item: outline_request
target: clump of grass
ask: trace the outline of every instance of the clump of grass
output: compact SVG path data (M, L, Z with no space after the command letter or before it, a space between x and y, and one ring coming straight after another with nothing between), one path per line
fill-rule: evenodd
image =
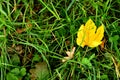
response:
M46 72L50 74L45 80L54 80L58 79L63 80L67 80L92 79L96 80L101 79L119 79L120 75L119 74L119 64L120 60L119 49L120 44L119 43L119 35L120 31L119 24L119 14L120 12L118 8L117 8L120 4L118 0L114 1L108 0L105 1L101 0L97 1L91 0L82 0L84 1L76 0L69 1L59 0L52 0L54 1L46 0L36 0L38 1L30 0L31 1L25 0L1 0L0 3L0 66L1 74L0 76L1 80L7 80L16 79L14 80L23 79L31 79L31 75L30 70L34 68L37 63L46 62L48 70L45 68ZM82 48L76 45L76 35L79 28L81 24L85 23L90 17L96 24L98 27L102 22L105 26L105 33L104 37L105 41L104 43L104 47L88 48L89 47ZM66 51L70 50L75 46L76 48L73 58L63 63L62 60L66 55Z

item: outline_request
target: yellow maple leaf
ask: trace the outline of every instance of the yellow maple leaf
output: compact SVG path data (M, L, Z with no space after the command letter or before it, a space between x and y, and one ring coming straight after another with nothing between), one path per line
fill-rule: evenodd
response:
M94 23L90 18L86 23L85 25L81 25L79 30L77 34L77 41L76 39L77 45L78 45L82 47L87 46L92 47L96 47L102 43L102 41L101 41L104 35L104 28L103 23L96 31L96 27Z

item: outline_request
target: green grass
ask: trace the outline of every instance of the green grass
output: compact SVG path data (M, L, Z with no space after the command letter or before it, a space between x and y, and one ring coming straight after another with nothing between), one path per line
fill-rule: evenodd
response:
M32 75L33 74L37 76L37 80L94 80L117 80L120 76L119 72L120 62L120 37L119 39L120 31L120 8L119 10L120 4L119 0L68 0L70 1L64 0L0 0L0 79L3 80L30 80ZM77 32L81 24L85 24L90 17L98 27L103 23L105 27L105 33L104 38L106 39L105 46L103 50L101 50L100 46L93 48L86 47L82 48L76 44ZM74 58L63 63L62 60L66 55L66 51L71 50L75 46L76 48ZM34 69L34 73L29 70ZM116 68L119 70L116 73ZM37 66L38 62L40 64Z

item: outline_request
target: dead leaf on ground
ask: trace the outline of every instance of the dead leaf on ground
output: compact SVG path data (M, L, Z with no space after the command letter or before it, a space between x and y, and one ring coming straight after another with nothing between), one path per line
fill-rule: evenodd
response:
M62 62L64 62L73 58L74 57L75 47L73 47L71 51L68 51L66 52L67 56L62 59Z
M49 73L46 62L40 62L36 64L34 69L30 69L31 76L31 80L37 80L35 79L40 80L47 80L47 79L49 75Z
M27 20L26 28L19 28L15 31L19 34L21 34L21 33L26 31L32 27L32 24Z
M8 49L7 49L9 53L14 53L15 50L19 55L20 53L20 55L24 53L24 50L22 45L17 45L13 44L10 48L9 46Z
M114 57L111 57L115 67L116 74L118 79L120 78L120 63L118 63Z
M105 45L107 41L105 38L104 38L101 44L100 45L100 49L103 51L105 47Z
M20 28L22 29L18 29L15 31L19 34L27 30L25 29L27 28Z
M66 45L70 45L70 41L68 39L66 42L65 40Z

